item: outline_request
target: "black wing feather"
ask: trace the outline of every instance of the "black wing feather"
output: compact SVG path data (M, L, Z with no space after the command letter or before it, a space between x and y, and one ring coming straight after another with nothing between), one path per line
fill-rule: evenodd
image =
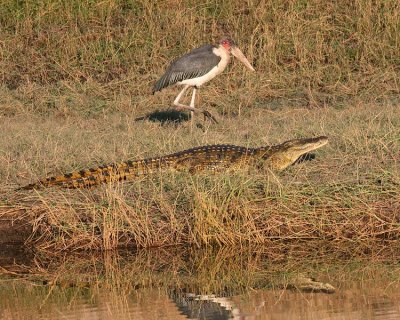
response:
M155 84L153 88L153 94L156 92L161 90L166 87L187 79L196 78L206 74L220 62L221 58L213 53L214 46L210 45L204 45L204 46L197 48L172 62L164 74Z

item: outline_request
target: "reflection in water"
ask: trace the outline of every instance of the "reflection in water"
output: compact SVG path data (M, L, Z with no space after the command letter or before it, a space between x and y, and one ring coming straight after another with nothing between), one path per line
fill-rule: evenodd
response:
M400 319L400 314L400 270L395 264L369 261L341 261L325 255L321 258L303 256L302 261L292 256L285 260L264 250L243 249L239 252L227 248L218 250L203 250L187 248L175 248L171 250L155 250L132 253L107 253L95 255L69 255L52 258L33 255L26 260L27 254L21 254L11 257L9 252L0 254L0 319L201 319ZM299 280L304 278L303 274L317 276L318 280L333 284L337 289L334 294L318 293L307 293L300 290ZM326 261L336 261L330 264Z
M190 319L229 319L235 316L236 312L240 312L232 303L231 299L222 297L220 298L209 295L204 295L204 299L192 297L191 295L176 295L171 297L175 303L180 313ZM221 299L219 301L215 299Z

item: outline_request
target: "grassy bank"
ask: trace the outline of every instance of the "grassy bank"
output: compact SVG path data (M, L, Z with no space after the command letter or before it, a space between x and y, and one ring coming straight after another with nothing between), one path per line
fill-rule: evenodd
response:
M109 249L121 246L151 247L186 243L227 245L249 243L270 244L277 240L331 240L333 248L339 249L346 243L360 253L379 247L383 241L397 240L399 232L399 158L400 150L399 71L399 5L397 1L338 1L329 5L325 1L219 2L164 1L161 5L146 1L49 1L43 2L6 0L0 4L0 136L0 211L15 210L17 215L25 214L36 231L31 243L44 250ZM161 155L204 144L229 143L247 146L272 145L294 138L327 135L331 143L316 152L316 160L296 165L279 174L253 168L213 175L206 172L197 175L164 173L132 182L80 191L53 189L29 192L14 192L15 188L42 177L113 162ZM134 119L158 110L167 111L178 89L172 88L152 96L149 89L173 58L205 42L213 42L228 30L255 66L257 73L244 72L241 66L235 65L201 89L199 103L218 117L220 124L201 123L191 134L185 116L181 122L157 121L156 113L142 122Z
M206 126L205 131L197 129L191 135L188 124L164 124L148 121L134 122L135 116L118 115L95 119L62 118L52 117L45 119L40 116L5 118L1 124L2 175L1 193L4 205L23 209L34 224L39 238L35 244L44 250L83 249L109 249L121 246L165 246L184 243L230 245L249 243L270 244L277 240L329 240L339 249L345 243L359 246L355 251L361 253L381 244L385 240L397 240L400 230L399 215L399 198L400 110L397 106L350 106L344 110L287 108L273 112L257 111L246 117L224 117L222 124ZM191 175L187 173L162 173L128 183L107 185L89 190L63 190L55 188L26 192L14 192L14 188L43 176L95 166L99 164L165 154L201 144L224 143L256 146L274 144L296 137L322 135L329 135L330 143L315 152L316 159L293 166L280 173L271 172L267 169L244 168L235 172L224 172L212 175L207 172Z

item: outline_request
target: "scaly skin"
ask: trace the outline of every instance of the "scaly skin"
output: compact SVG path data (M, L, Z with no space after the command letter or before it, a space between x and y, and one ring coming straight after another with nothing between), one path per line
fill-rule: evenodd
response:
M328 142L328 137L320 136L322 137L289 140L279 145L256 148L249 148L232 145L215 145L201 146L164 156L157 157L111 164L74 172L53 177L47 178L21 188L26 190L54 186L59 186L69 188L86 188L109 182L132 180L136 177L167 170L174 171L188 171L192 173L207 169L212 170L221 170L227 168L233 168L260 162L265 162L267 166L274 170L282 170L292 164L302 155L319 148Z

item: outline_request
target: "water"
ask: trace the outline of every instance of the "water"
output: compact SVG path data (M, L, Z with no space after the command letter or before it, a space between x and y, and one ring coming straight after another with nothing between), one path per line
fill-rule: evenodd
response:
M320 256L284 259L280 256L270 257L265 250L242 249L239 253L229 249L213 250L202 250L186 248L177 248L170 250L158 250L90 255L86 254L58 256L52 257L14 250L0 254L0 319L319 319L400 319L400 270L396 260L373 259L369 258L332 260L329 256ZM311 293L292 288L293 283L310 275L317 277L317 281L335 286L335 293Z

